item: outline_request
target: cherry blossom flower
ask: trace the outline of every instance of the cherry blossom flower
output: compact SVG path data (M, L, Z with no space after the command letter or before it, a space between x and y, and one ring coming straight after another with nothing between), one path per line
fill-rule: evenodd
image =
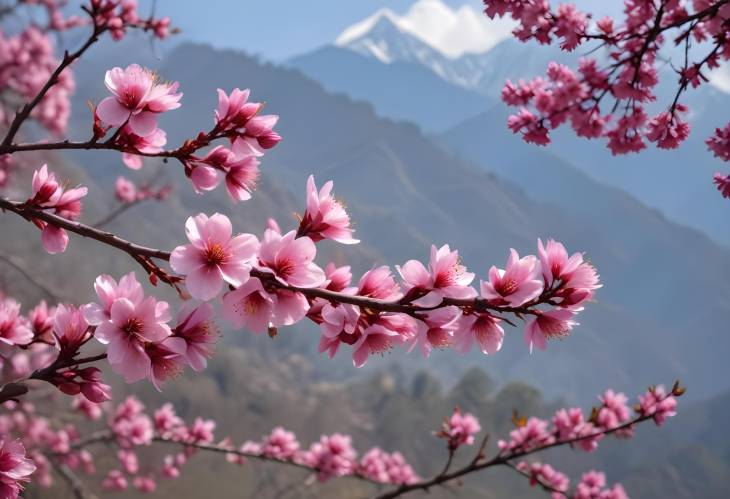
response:
M467 353L471 351L472 347L475 342L480 350L485 354L489 355L494 354L500 350L502 346L505 334L504 330L500 325L500 320L486 313L472 313L461 316L458 326L454 332L454 348L461 353Z
M259 250L257 269L271 273L282 284L305 288L317 287L324 283L326 278L323 270L316 265L313 261L316 254L316 247L313 241L307 237L296 237L295 230L283 235L267 228Z
M481 296L497 305L508 305L514 307L520 306L540 296L543 289L543 282L538 277L540 269L537 259L531 255L520 258L518 253L512 248L505 270L492 266L489 271L489 281L481 281Z
M562 338L568 335L572 329L577 323L572 320L576 312L572 310L563 308L558 308L544 312L538 312L535 318L531 319L527 324L525 328L525 342L529 347L531 353L534 346L541 350L546 350L546 341L549 339Z
M101 275L97 277L94 284L94 288L97 295L98 303L93 302L80 307L86 320L90 325L97 326L111 319L111 307L115 300L119 298L124 298L128 300L135 306L140 304L144 298L144 292L141 285L137 280L134 272L130 272L122 277L118 283L115 279L108 275Z
M396 267L407 288L406 294L417 298L412 303L424 307L433 307L439 305L445 297L460 299L474 298L477 294L475 290L469 286L474 278L474 274L466 271L466 267L459 263L458 251L451 251L449 245L444 245L438 249L432 244L428 270L418 260L410 260L401 267Z
M10 351L10 347L17 345L25 345L31 342L34 336L29 323L20 313L20 304L12 298L0 299L0 353L6 354Z
M333 182L328 180L318 192L313 175L310 175L307 182L307 208L300 222L297 236L307 236L315 242L325 239L330 239L343 244L355 244L360 241L353 238L350 218L343 205L331 195Z
M105 81L106 86L113 95L102 100L96 108L96 112L101 120L110 125L119 127L127 123L134 134L143 137L151 134L157 127L157 114L178 108L182 93L175 93L178 87L178 83L167 84L158 82L157 75L151 71L133 63L124 69L116 67L106 72Z
M449 306L432 311L425 314L420 314L416 323L417 327L416 334L410 341L410 351L418 345L424 358L428 358L433 348L445 348L451 345L453 340L454 332L459 326L459 320L461 316L461 312L457 307Z
M258 242L255 236L248 234L242 234L232 237L232 227L229 219L224 215L216 213L210 217L203 214L188 218L186 225L186 233L191 244L176 247L173 251L170 260L171 267L177 272L185 275L188 290L194 298L205 301L213 298L219 294L225 282L234 286L241 286L249 277L251 264L258 247Z
M137 381L149 375L151 366L150 358L145 351L144 346L146 342L159 342L170 336L171 331L167 323L170 319L167 302L158 302L152 297L148 297L137 305L125 298L118 298L114 300L110 312L111 319L102 323L97 327L96 336L99 341L108 345L107 349L109 362L113 369L124 377L125 381L129 383Z
M24 446L18 440L11 440L4 437L0 442L0 497L7 498L17 498L23 489L23 483L30 481L30 475L36 471L36 466L33 461L27 458Z
M193 370L198 371L205 369L208 359L212 358L214 346L218 339L219 334L213 318L215 312L211 304L205 303L198 305L188 303L180 309L177 318L177 325L174 330L174 334L184 340L186 344L185 355L186 360Z

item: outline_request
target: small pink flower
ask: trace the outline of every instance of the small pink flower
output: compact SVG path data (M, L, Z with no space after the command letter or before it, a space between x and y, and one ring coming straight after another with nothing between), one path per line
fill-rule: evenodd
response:
M32 460L27 458L25 449L19 440L9 440L6 435L0 442L0 497L7 498L17 498L23 489L23 483L30 481L30 475L36 471L36 466Z
M714 156L726 161L730 161L730 122L723 128L716 128L714 135L709 138L706 142L708 149L714 153Z
M472 313L461 317L460 322L454 333L454 348L461 353L466 353L470 352L475 341L480 350L485 354L494 354L500 350L502 346L505 334L504 330L500 325L500 320L486 313Z
M239 328L244 327L256 333L262 333L266 331L273 316L274 298L264 290L260 280L256 278L251 278L242 286L224 295L222 312L225 319L235 327Z
M183 339L186 343L185 358L194 371L202 371L207 365L207 360L212 358L214 346L218 338L218 330L213 320L214 308L208 303L204 303L196 307L194 304L189 303L181 308L177 316L178 325L174 328L175 335Z
M32 180L32 196L30 200L33 204L40 206L55 206L62 194L63 190L56 178L54 172L49 172L46 163L40 169L34 172Z
M228 193L233 202L242 201L247 200L251 198L251 193L256 187L259 175L259 161L253 156L250 156L234 161L227 165L227 169L225 175L225 182Z
M291 459L297 452L300 446L294 433L288 431L281 427L277 427L272 430L270 435L265 438L262 447L261 452L264 456L281 460Z
M518 307L538 297L543 289L543 280L537 279L540 269L536 258L531 255L521 258L516 251L512 248L505 270L491 266L489 273L489 282L481 281L481 293L483 297L498 305Z
M665 422L667 418L672 417L676 415L676 408L677 402L675 397L667 393L664 387L660 385L649 389L645 394L639 396L639 407L643 416L651 416L654 420L657 426L661 426Z
M78 349L91 335L89 331L89 325L85 319L80 309L73 306L65 306L61 303L57 308L54 317L53 331L61 349L61 355L74 355Z
M34 336L29 323L20 313L20 303L10 298L0 299L0 352L6 353L10 351L10 347L17 345L24 345L28 344L32 341Z
M465 267L459 263L458 251L451 251L447 244L438 249L432 244L429 266L427 270L421 262L414 260L410 260L401 267L396 267L404 282L408 288L407 295L424 295L414 300L414 304L424 307L433 307L439 305L445 297L460 299L472 298L476 296L476 291L469 286L474 278L474 274L467 272Z
M118 201L125 203L132 203L136 201L137 197L137 192L135 184L127 179L119 175L115 183L115 195Z
M109 275L101 275L96 278L94 286L98 299L99 303L90 303L80 307L87 322L91 325L97 326L111 318L111 309L112 305L117 298L124 298L130 301L135 306L140 304L144 298L144 293L140 284L137 280L134 272L130 272L122 277L118 282Z
M352 357L354 366L359 368L365 365L370 355L375 354L383 354L389 351L396 345L401 345L410 337L403 334L403 330L407 330L411 334L415 334L415 325L410 317L402 315L389 316L389 322L382 322L376 323L367 327L353 346L353 350Z
M436 435L447 439L449 448L452 451L463 445L474 445L474 436L481 431L481 427L477 418L470 413L462 413L457 407L449 419L445 420L442 430Z
M315 242L325 239L330 239L343 244L355 244L360 241L352 237L353 232L349 216L342 204L331 195L333 181L328 181L318 192L313 176L310 175L307 182L307 207L299 226L298 235L305 235L309 237Z
M161 341L154 343L147 343L144 347L144 352L150 360L150 369L148 375L149 379L158 391L161 391L161 386L163 382L169 378L174 378L182 372L186 359L185 355L187 348L185 340L181 338L170 336Z
M319 481L323 482L332 478L345 476L351 474L355 467L357 454L352 446L351 437L347 435L336 433L331 435L323 435L318 442L313 443L305 454L305 461L307 465L317 470L317 477Z
M579 253L575 253L569 257L567 252L563 244L550 238L544 246L541 239L538 239L538 255L540 260L543 276L548 286L551 285L554 279L566 280L583 262L583 256Z
M428 358L433 348L445 348L451 345L453 341L454 332L459 326L459 320L461 316L461 310L453 306L448 306L423 314L418 315L416 335L410 340L411 344L409 351L419 346L422 354L424 358Z
M313 288L322 285L326 278L323 270L316 265L313 261L316 255L316 247L313 241L307 237L296 237L296 232L292 231L283 235L267 228L260 246L257 269L272 273L281 284L305 288Z
M730 198L730 175L725 175L718 172L714 174L713 181L717 189L724 198Z
M229 218L217 213L209 217L203 214L188 218L186 225L186 233L191 244L176 247L173 251L170 260L171 266L175 272L185 275L188 290L194 298L206 301L220 294L224 281L234 286L240 286L248 280L252 261L258 248L258 242L255 236L248 234L242 234L232 237L232 228Z
M252 118L257 114L261 107L260 103L247 102L250 95L250 89L243 90L236 88L228 96L222 89L218 89L218 106L215 112L215 120L218 125L225 129L232 127L237 128L244 126Z
M157 302L153 297L149 297L137 305L125 298L117 298L112 304L110 314L112 319L102 323L97 327L96 336L99 341L108 344L108 360L114 371L122 375L127 383L135 382L145 377L150 373L151 363L149 356L145 352L144 345L148 342L159 342L171 335L170 327L166 324L170 319L169 310L166 302Z
M568 335L572 329L577 323L572 320L576 312L569 309L558 308L545 312L538 312L538 315L527 324L525 328L525 342L529 347L531 353L534 345L541 350L546 350L546 341L549 339L562 338Z
M357 295L391 301L399 299L402 295L400 288L394 279L389 267L385 266L381 266L372 269L364 274L359 281Z
M165 132L157 127L144 136L140 136L134 133L129 125L125 125L116 140L116 144L128 150L131 150L146 154L154 154L162 151L167 142L167 136ZM131 169L138 170L143 167L143 156L132 152L124 151L122 157L124 164Z
M224 295L223 300L223 317L236 328L244 327L256 333L263 333L271 326L281 326L290 325L302 319L306 314L309 308L308 300L300 293L280 289L267 291L258 278L251 278L242 286Z
M103 122L116 127L128 123L132 132L139 136L147 136L157 128L157 114L180 107L179 101L183 93L175 93L178 87L177 83L170 84L157 82L157 77L152 71L133 64L124 69L116 67L106 72L105 83L107 87L114 95L106 98L100 102L96 109L96 113Z
M49 307L45 301L40 301L38 305L28 312L27 317L34 335L35 340L51 344L55 343L55 338L53 335L53 324L55 312L56 311L55 307Z
M191 170L189 175L194 189L198 194L215 189L217 187L221 180L219 171L212 167L200 164L196 164Z

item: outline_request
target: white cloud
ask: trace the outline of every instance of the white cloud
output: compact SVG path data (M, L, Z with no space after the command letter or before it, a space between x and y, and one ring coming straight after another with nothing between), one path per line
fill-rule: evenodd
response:
M723 64L718 68L714 70L710 73L709 79L711 84L723 92L730 93L730 64Z
M478 53L485 52L502 40L509 37L514 26L514 22L510 20L490 20L481 12L469 5L464 5L456 9L452 9L440 0L417 0L404 15L399 15L388 9L382 9L366 19L347 28L336 40L336 44L344 45L366 34L381 18L386 17L403 31L410 33L449 57L455 58L467 53Z

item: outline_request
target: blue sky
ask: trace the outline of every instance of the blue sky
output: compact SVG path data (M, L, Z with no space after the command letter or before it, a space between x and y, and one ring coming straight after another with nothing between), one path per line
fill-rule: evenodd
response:
M210 0L206 2L182 2L178 0L157 0L158 11L171 16L175 24L184 30L184 38L207 42L217 46L243 49L249 52L262 55L267 59L282 60L296 54L304 53L334 40L344 28L368 16L381 7L387 7L397 12L405 12L414 0L233 0ZM589 6L598 7L604 15L606 9L620 10L622 2L618 0L578 0L574 2L584 8ZM481 0L442 0L452 7L468 4L481 9Z

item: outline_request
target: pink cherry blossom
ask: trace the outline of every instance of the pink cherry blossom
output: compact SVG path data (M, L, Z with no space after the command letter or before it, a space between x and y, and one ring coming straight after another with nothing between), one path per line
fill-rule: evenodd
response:
M352 473L356 464L357 453L352 446L351 437L347 435L336 433L331 435L323 435L318 442L313 443L305 454L304 460L307 465L317 470L317 476L318 480L323 482L336 477L346 476Z
M540 260L543 277L549 287L555 279L566 280L583 262L583 256L579 252L569 256L563 244L550 238L544 246L541 239L538 239L538 255Z
M472 347L475 342L480 350L485 354L491 355L496 353L501 349L505 334L504 330L500 325L500 320L486 313L472 313L462 316L457 328L454 332L454 348L461 353L467 353L471 351Z
M17 345L25 345L31 342L34 336L29 323L20 313L20 304L12 298L0 299L0 353L10 352L10 347Z
M639 405L642 415L649 416L653 418L658 427L665 422L667 418L672 417L676 415L676 398L670 394L667 394L665 388L660 385L649 389L645 394L639 396Z
M89 326L82 313L79 309L73 306L66 306L59 304L54 315L53 332L59 344L62 354L68 354L73 355L78 349L91 335L89 331Z
M137 197L137 192L135 184L127 179L119 175L115 183L115 195L118 200L123 203L132 203L136 201Z
M403 344L415 334L416 326L414 322L410 317L402 315L394 315L390 316L382 316L373 324L364 329L358 340L353 345L353 351L352 356L354 366L358 368L364 366L370 355L377 354L383 354L387 352L397 345Z
M716 128L715 134L706 141L708 148L713 152L714 156L726 161L730 161L730 122L723 128Z
M713 180L718 190L724 198L730 198L730 175L725 175L718 172L714 174Z
M423 314L418 315L416 335L410 341L411 343L410 350L418 346L424 358L428 358L433 348L445 348L451 345L453 341L454 332L459 326L459 320L461 316L461 311L456 307L451 306L442 308Z
M306 298L300 293L280 289L267 291L259 278L251 278L242 286L224 295L223 300L223 317L236 328L244 327L255 333L263 333L270 327L290 325L302 319L307 313L309 306Z
M410 260L401 267L396 267L407 288L406 296L413 296L418 299L413 300L413 304L425 307L433 307L439 305L445 297L460 299L474 298L478 294L470 285L474 278L474 274L466 271L466 267L460 264L458 251L451 251L448 244L437 249L435 245L432 245L428 270L418 260Z
M572 329L577 324L573 319L576 312L569 309L558 308L544 312L540 312L532 319L527 324L525 328L525 342L529 347L531 353L534 346L541 350L546 350L546 341L549 339L562 338L568 335Z
M125 381L129 383L137 381L149 375L151 367L150 357L145 352L144 346L146 342L159 342L171 335L170 327L166 324L170 319L167 302L157 302L153 297L149 297L137 305L125 298L118 298L114 300L110 312L111 320L102 323L97 327L96 336L99 341L107 344L108 360L113 369L124 377Z
M441 431L436 434L438 436L448 440L448 448L452 451L463 445L473 445L475 440L474 436L481 431L481 427L477 418L472 414L467 412L465 413L456 408L450 417L444 421Z
M272 431L265 439L261 451L262 455L276 459L285 460L293 457L299 449L300 445L294 433L288 431L281 427L275 427Z
M301 220L298 231L299 236L307 236L315 242L325 239L330 239L343 244L355 244L360 241L353 238L350 218L343 205L331 195L333 182L328 180L318 192L313 175L310 175L307 182L307 208Z
M234 286L241 286L249 277L251 264L258 247L258 242L255 236L248 234L242 234L232 237L232 227L229 219L224 215L217 213L209 217L203 214L188 218L186 225L186 233L191 244L176 247L173 251L170 260L171 266L175 272L185 275L188 290L193 297L202 300L210 300L219 294L225 282Z
M251 198L251 192L255 190L258 181L259 173L259 161L253 156L249 156L232 162L228 164L225 176L225 184L230 198L234 202L247 200Z
M32 180L32 193L31 202L36 205L41 206L55 206L62 194L63 190L56 178L54 172L49 172L46 163L40 169L34 172Z
M108 275L100 275L95 279L94 287L99 303L90 303L80 307L86 320L90 325L97 326L111 319L111 307L115 300L119 298L124 298L128 300L135 306L140 304L144 298L144 292L141 285L137 280L134 272L130 272L122 277L118 283L115 279Z
M531 255L520 258L518 253L512 248L505 270L492 266L489 271L489 281L481 281L481 296L497 305L505 305L517 307L537 298L543 290L543 282L539 278L540 267L536 258Z
M273 274L277 280L283 284L304 288L310 288L317 287L324 283L325 279L324 271L313 262L316 255L316 247L313 241L307 237L296 237L295 230L283 235L267 228L259 250L257 269Z
M151 71L134 64L124 69L116 67L106 72L105 84L114 97L108 97L101 101L96 109L99 118L107 124L118 127L128 123L132 132L137 135L143 137L149 135L157 128L157 114L178 108L182 93L175 93L178 87L177 83L158 83L156 74Z
M128 486L128 482L122 471L118 470L110 470L102 482L102 487L104 490L115 491L123 491L127 490Z
M125 165L131 169L138 170L142 168L143 164L143 156L129 151L136 151L146 154L154 154L162 151L167 142L167 136L165 132L159 128L155 128L146 135L141 136L133 132L131 125L125 125L117 137L115 143L126 150L122 154L122 158Z
M249 89L243 90L236 88L228 96L222 89L218 89L218 106L215 115L216 122L220 127L225 128L233 127L236 128L244 126L252 118L257 114L261 107L260 103L247 102L251 92Z
M402 295L400 288L395 280L389 267L385 266L379 266L368 271L359 279L357 295L391 301L399 299Z
M186 355L187 345L184 339L170 336L156 343L146 343L144 346L144 352L150 361L150 366L148 377L157 390L161 392L161 386L163 382L169 378L173 378L181 373L186 362Z
M5 436L0 441L0 497L7 498L17 498L23 489L23 483L30 481L30 475L36 471L36 466L33 461L27 458L24 446L18 440L10 440Z
M181 308L177 317L177 325L174 330L174 334L184 340L186 344L185 355L188 364L196 371L202 371L207 365L207 360L213 357L214 346L218 339L219 333L213 318L214 312L212 305L205 303L198 306L190 303Z

